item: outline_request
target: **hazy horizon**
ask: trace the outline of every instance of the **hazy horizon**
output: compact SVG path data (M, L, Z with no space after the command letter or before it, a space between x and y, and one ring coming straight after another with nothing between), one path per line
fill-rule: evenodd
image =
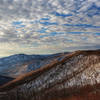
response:
M100 50L99 48L94 48L96 49L90 48L92 49L81 49L71 50L67 51L69 50L60 52L50 53L20 53L22 52L18 53L8 55L4 55L3 53L3 57L1 54L0 57L0 58L9 57L10 56L22 54L25 55L50 55L59 53L72 52L80 50L84 51L85 50Z

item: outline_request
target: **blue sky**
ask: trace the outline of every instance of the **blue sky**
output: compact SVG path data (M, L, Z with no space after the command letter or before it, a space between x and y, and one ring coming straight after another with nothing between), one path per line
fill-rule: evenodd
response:
M0 0L0 57L8 56L14 54L22 53L29 54L48 54L61 52L78 50L81 49L100 49L100 0Z

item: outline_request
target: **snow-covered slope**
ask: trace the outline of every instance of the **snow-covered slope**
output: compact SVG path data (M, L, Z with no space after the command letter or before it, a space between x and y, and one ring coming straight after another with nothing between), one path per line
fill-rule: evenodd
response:
M65 97L67 98L68 96L73 94L76 93L81 93L79 92L83 89L87 93L94 93L99 92L100 95L100 50L96 50L98 51L77 51L67 55L64 55L64 58L60 60L58 59L52 62L52 63L41 68L31 72L19 77L16 79L0 87L0 98L1 96L0 100L64 100L61 98ZM98 99L92 99L95 100L100 100ZM85 99L83 100L87 100L89 99ZM11 99L6 99L9 98ZM75 99L70 99L73 100ZM66 98L65 100L67 100ZM11 95L12 94L14 95Z
M44 66L44 65L49 63L54 59L62 55L60 52L59 54L49 55L32 55L18 54L3 58L0 58L0 75L8 76L12 77L16 77L21 75L23 74L39 68L42 66Z

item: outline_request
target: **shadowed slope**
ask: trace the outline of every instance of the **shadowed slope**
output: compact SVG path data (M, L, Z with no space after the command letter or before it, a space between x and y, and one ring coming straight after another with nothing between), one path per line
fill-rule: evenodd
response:
M14 78L9 77L0 75L0 86L4 84L9 82L10 81L14 80Z

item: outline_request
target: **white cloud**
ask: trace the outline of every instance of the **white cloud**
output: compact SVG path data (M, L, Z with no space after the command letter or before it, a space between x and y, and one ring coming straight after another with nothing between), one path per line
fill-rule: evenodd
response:
M84 48L88 48L87 49L93 46L95 48L100 47L99 43L100 39L100 35L96 36L95 34L96 32L100 32L100 28L90 27L93 26L100 26L100 15L98 7L99 7L100 1L98 0L48 0L0 0L0 50L4 55L8 55L16 53L21 53L20 50L24 53L51 53L60 52L66 50L76 49L80 49L76 47ZM78 26L76 26L80 24L84 24L89 25L91 26L87 28L82 26L83 27ZM71 34L73 33L68 34L67 32L83 32L83 34ZM96 8L92 8L93 4L95 4ZM69 26L64 26L63 24L69 24ZM18 25L14 25L13 22L16 22L16 24ZM50 33L53 32L58 32L54 34ZM42 21L41 18L46 18ZM44 32L43 28L47 29ZM6 47L1 44L6 44ZM23 22L20 24L21 23L18 24L17 22ZM77 25L75 26L70 26L71 25ZM46 25L46 21L47 23L49 25ZM7 49L5 51L5 48L9 48ZM58 24L53 24L53 23L57 23ZM42 24L39 22L43 22ZM89 34L87 33L85 32L89 32ZM15 50L13 49L18 48ZM13 46L11 45L14 44Z

